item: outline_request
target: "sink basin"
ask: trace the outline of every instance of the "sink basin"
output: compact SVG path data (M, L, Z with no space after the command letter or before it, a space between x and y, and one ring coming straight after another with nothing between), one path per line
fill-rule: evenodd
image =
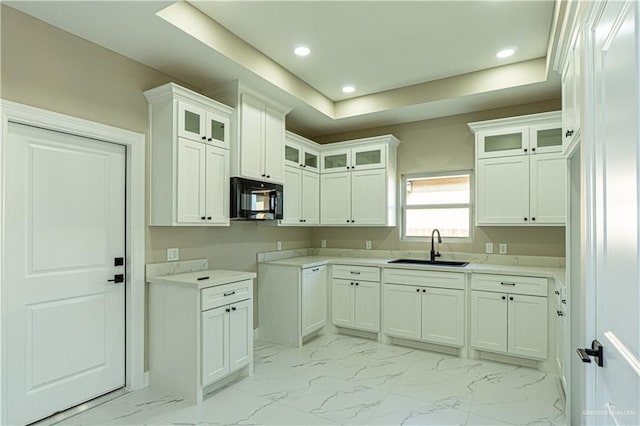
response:
M427 265L442 266L451 266L462 267L467 266L469 262L454 261L436 260L435 261L419 259L396 259L388 262L388 263L409 264Z

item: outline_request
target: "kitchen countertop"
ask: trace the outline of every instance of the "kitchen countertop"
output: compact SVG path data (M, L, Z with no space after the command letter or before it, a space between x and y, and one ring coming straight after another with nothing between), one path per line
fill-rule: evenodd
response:
M221 285L256 278L256 273L239 271L225 270L202 270L199 271L152 277L147 277L147 281L153 283L174 285L187 286L199 289ZM207 279L199 280L197 278L208 277Z
M312 267L329 264L339 264L363 266L374 266L384 268L441 271L471 273L481 273L504 274L541 277L552 278L564 285L565 279L565 270L562 268L531 266L513 265L504 265L480 263L470 263L464 267L441 266L408 264L389 264L388 261L394 259L380 258L335 257L325 256L302 256L264 262L260 263L275 265L292 266L303 268Z

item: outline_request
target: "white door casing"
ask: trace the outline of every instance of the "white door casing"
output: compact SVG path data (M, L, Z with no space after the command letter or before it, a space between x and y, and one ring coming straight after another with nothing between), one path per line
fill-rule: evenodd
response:
M127 154L126 169L126 207L125 218L127 229L125 244L126 258L125 286L126 300L126 387L130 390L139 389L147 385L144 373L144 255L145 248L144 233L145 220L144 173L145 156L144 151L144 135L89 121L13 102L1 100L1 131L0 148L0 209L3 213L0 222L0 302L2 306L0 344L2 348L0 362L4 366L0 371L0 381L2 388L0 403L0 423L7 424L8 394L7 390L8 378L6 371L7 336L6 332L7 318L5 305L9 300L5 292L7 279L5 267L11 260L5 242L7 223L4 213L7 209L7 165L13 160L7 156L7 144L9 123L19 123L88 138L120 144L126 147Z
M9 124L6 156L11 159L6 170L7 186L6 201L10 208L5 211L6 234L5 246L12 255L4 270L5 278L7 349L6 353L8 405L7 419L9 423L29 423L124 386L125 351L124 306L124 283L108 283L116 274L124 274L124 266L114 266L114 258L125 258L125 147L19 124Z

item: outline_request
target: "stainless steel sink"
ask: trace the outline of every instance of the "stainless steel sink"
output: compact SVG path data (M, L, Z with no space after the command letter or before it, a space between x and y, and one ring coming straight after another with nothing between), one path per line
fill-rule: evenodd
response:
M467 266L469 262L454 261L438 260L430 261L432 260L416 259L396 259L388 262L388 263L409 264L427 265L440 266L449 266L462 267Z

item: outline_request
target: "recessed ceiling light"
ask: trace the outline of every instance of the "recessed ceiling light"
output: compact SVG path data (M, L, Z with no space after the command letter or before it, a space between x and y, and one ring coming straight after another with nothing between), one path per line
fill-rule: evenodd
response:
M501 58L505 58L509 57L513 55L515 51L515 49L509 48L508 49L504 49L500 51L496 54L496 57Z
M353 93L355 91L355 87L352 85L345 85L344 87L343 85L342 91L345 93Z
M309 55L311 51L309 47L305 46L298 46L294 49L294 53L298 56L304 57L305 56Z

